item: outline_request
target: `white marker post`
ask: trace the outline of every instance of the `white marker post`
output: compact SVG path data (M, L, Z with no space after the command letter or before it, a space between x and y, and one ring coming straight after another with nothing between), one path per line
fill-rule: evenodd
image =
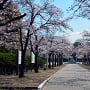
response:
M21 51L19 49L18 54L18 64L21 64Z
M31 52L31 63L35 63L35 56L33 52Z
M35 56L33 52L31 52L31 72L34 67L35 60Z

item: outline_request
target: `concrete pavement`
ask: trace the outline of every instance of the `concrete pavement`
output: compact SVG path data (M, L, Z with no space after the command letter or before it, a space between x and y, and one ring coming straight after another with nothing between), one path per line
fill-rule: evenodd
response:
M48 82L46 84L43 89L44 90L90 90L90 71L81 67L77 64L67 64L67 66L66 66L62 69L57 72L53 75L52 76Z

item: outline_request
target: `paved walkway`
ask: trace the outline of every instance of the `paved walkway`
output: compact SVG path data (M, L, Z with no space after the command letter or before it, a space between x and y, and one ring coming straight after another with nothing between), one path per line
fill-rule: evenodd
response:
M90 71L88 71L88 70L81 67L77 64L67 64L67 66L65 66L65 67L54 74L44 87L43 90L90 90Z

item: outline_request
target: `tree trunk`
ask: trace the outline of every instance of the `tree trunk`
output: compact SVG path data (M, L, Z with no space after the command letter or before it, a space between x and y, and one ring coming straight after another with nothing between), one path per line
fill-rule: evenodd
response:
M58 55L57 53L57 66L60 64L58 63L59 61Z
M87 64L89 64L89 55L87 55Z
M59 65L61 65L61 55L59 53Z
M54 54L52 54L52 67L54 67Z
M55 68L56 66L56 54L55 56Z
M21 64L19 69L20 73L19 74L19 78L24 77L24 73L25 61L25 56L28 43L28 42L30 35L29 34L30 30L29 29L26 36L27 36L25 43L26 44L23 44L22 35L22 31L21 28L19 34L20 32L20 38L21 50L22 51L21 54Z
M90 54L88 58L89 63L90 65Z
M61 53L61 65L63 62L62 63L63 59L62 54Z
M35 55L35 60L34 69L35 73L38 73L38 61L37 63L38 57L38 45L36 45L35 50L36 50Z
M18 59L18 49L16 49L16 75L18 75L19 71Z
M51 68L51 53L49 53L49 68Z

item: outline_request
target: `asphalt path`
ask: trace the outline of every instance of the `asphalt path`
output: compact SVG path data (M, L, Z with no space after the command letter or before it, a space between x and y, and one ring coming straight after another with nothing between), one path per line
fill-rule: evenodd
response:
M81 67L77 64L67 64L66 66L54 74L53 74L44 87L43 90L90 90L90 71Z

